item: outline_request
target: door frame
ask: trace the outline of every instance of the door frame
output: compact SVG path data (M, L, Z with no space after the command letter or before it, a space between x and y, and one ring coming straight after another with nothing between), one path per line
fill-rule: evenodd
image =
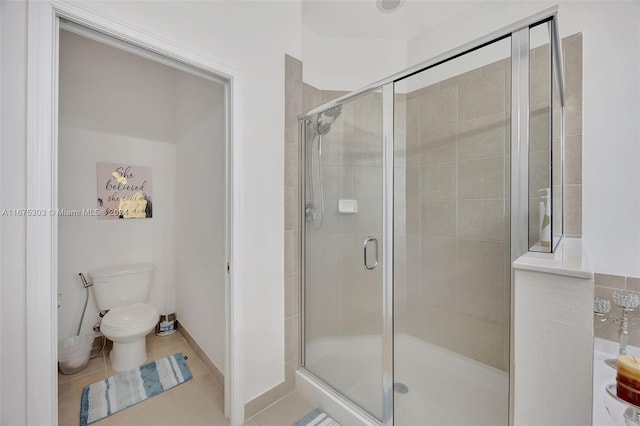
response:
M57 179L58 169L58 52L60 19L64 19L216 76L225 81L227 100L226 162L227 166L226 199L226 246L227 260L230 266L225 285L225 365L224 410L232 425L244 424L244 407L239 330L239 310L236 306L240 279L239 254L243 170L242 163L242 84L239 71L222 61L146 32L139 28L120 22L75 3L55 0L41 1L29 0L27 14L28 32L27 75L27 208L47 214L27 216L26 243L26 349L27 425L58 424L57 375L57 242L58 234L56 217L58 189Z

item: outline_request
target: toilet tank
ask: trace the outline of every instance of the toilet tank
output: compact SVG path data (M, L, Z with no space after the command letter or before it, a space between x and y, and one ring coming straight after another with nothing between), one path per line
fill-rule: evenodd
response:
M154 266L150 263L137 263L139 264L118 265L94 269L89 271L91 277L93 282L93 289L98 308L102 311L118 307L147 301Z

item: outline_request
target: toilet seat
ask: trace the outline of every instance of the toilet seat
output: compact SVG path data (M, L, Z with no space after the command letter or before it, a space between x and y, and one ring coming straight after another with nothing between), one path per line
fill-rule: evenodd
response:
M159 312L155 307L146 303L138 303L132 305L124 306L111 309L103 318L100 328L101 332L107 337L128 336L143 332L147 332L157 324L159 320Z

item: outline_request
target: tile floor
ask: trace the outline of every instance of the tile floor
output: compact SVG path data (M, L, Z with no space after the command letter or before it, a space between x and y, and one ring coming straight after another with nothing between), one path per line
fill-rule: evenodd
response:
M147 349L150 360L159 359L180 351L188 357L187 363L194 379L98 422L96 426L125 425L135 426L150 425L167 425L194 426L198 425L219 426L229 426L223 410L223 387L209 372L197 354L178 331L170 336L159 337L152 333L147 336ZM66 375L58 374L58 418L60 426L72 425L77 426L79 422L80 400L83 387L118 373L111 368L108 354L110 349L109 344L103 354L91 360L86 369L74 375ZM315 407L298 394L293 392L246 421L245 426L289 426Z

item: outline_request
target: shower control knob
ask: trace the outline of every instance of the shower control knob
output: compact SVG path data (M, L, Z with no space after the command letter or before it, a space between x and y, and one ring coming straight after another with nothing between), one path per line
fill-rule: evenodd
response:
M315 208L312 203L307 203L305 207L305 217L307 222L314 222L316 218L316 212Z

